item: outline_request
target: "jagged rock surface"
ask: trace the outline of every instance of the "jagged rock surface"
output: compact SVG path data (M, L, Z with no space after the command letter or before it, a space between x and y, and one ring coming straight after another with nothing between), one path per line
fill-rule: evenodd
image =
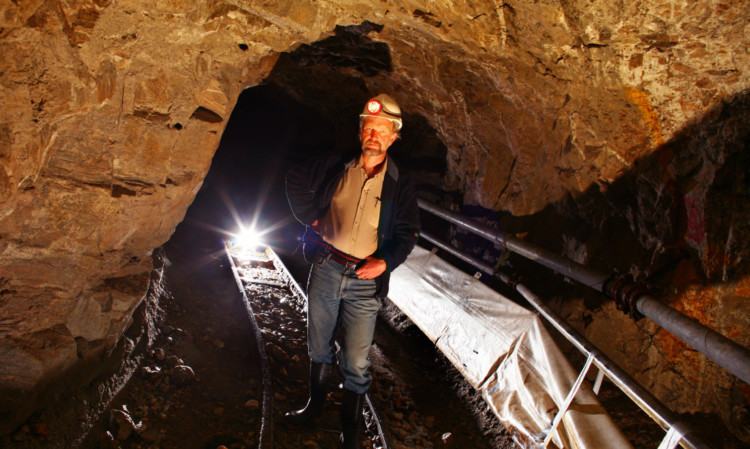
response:
M414 121L426 121L446 147L447 174L440 188L461 191L465 202L520 218L553 210L561 221L577 216L578 228L547 237L547 243L579 259L647 277L655 274L675 285L667 297L673 305L747 346L750 341L748 254L748 90L750 86L750 3L739 1L590 2L581 0L533 2L413 1L223 2L100 0L10 2L0 1L0 99L0 344L0 392L6 400L4 411L40 385L55 381L62 372L111 348L127 327L148 286L152 250L167 241L200 187L240 91L267 78L282 54L333 36L336 26L359 25L360 58L336 59L337 50L318 45L296 64L311 73L308 84L285 85L303 101L332 116L357 110L370 93L389 90ZM581 313L581 304L568 302L560 308L608 352L679 411L716 411L732 422L741 422L747 400L735 399L745 386L649 324L631 324L608 305ZM346 74L360 97L341 97L328 74ZM609 337L614 325L637 344L624 347ZM673 387L685 376L689 392Z

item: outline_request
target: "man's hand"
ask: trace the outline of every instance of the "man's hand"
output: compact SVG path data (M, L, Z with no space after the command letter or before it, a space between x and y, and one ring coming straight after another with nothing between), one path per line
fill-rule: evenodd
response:
M386 265L385 260L379 259L368 255L360 267L355 271L359 279L373 279L381 275L386 269Z

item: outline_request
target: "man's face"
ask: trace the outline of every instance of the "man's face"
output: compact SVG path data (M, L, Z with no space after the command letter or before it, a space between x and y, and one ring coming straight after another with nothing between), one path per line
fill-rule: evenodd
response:
M390 120L379 117L366 117L362 123L360 134L360 138L362 145L362 149L365 154L369 156L379 156L385 153L392 143L396 140L398 133L394 132L393 124Z

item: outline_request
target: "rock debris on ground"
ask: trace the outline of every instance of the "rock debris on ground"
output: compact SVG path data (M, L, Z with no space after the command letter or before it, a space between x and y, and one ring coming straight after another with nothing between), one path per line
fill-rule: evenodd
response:
M247 449L257 447L262 417L263 385L259 358L247 311L229 265L216 241L207 235L199 238L181 227L165 248L169 263L165 271L171 294L162 302L165 314L156 343L148 350L138 371L112 402L85 440L82 449L157 449L178 448L215 449ZM442 380L435 370L444 368L434 363L434 354L419 354L425 349L415 345L416 354L409 354L409 349L386 323L381 323L372 352L374 381L370 394L381 415L394 448L487 448L514 447L508 435L497 436L498 430L482 430L465 402L451 391L453 380ZM256 267L255 273L242 272L266 282L248 285L246 291L263 336L263 344L270 364L274 410L273 442L275 448L337 448L340 428L338 410L341 400L340 376L328 397L324 414L315 427L291 431L282 424L283 412L305 406L310 361L306 355L304 302L287 287L279 287L265 267ZM372 431L367 430L363 447L383 447ZM372 414L368 411L365 421L372 428Z

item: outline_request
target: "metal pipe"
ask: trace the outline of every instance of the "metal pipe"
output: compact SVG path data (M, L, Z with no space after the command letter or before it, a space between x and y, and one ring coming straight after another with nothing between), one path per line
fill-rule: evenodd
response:
M638 311L664 328L680 339L688 343L697 350L710 358L745 382L750 384L750 350L739 345L713 330L667 305L645 294L637 299L635 305Z
M750 384L750 351L715 331L686 316L678 311L647 295L640 295L634 299L635 308L644 316L649 318L664 329L676 336L745 382ZM511 235L488 227L420 199L418 203L420 208L472 232L488 240L501 243L509 250L608 295L607 282L612 276L587 267Z
M599 291L603 291L605 283L611 276L592 269L545 249L525 241L517 237L466 218L457 213L453 212L419 199L418 201L419 207L458 226L468 230L490 241L501 243L504 248L527 258Z
M492 266L484 262L462 253L451 246L438 240L426 232L420 232L420 237L440 248L450 253L456 257L474 266L484 272L490 275L494 275L494 270Z
M426 233L422 232L420 236L429 242L479 269L489 275L497 278L506 284L514 288L551 324L569 341L586 356L593 356L595 365L643 410L663 428L667 429L681 424L678 417L647 390L642 387L628 374L617 365L599 349L555 313L539 298L523 284L515 284L510 276L501 272L495 272L493 267L480 260L464 254L454 248ZM687 448L700 449L709 449L713 447L694 432L687 432L683 437L683 442L687 444Z

